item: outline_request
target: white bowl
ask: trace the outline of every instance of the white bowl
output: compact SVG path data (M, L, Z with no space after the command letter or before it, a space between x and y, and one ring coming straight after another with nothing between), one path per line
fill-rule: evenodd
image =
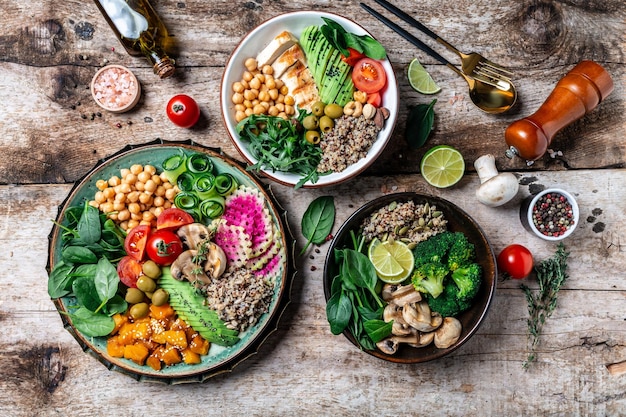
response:
M520 218L524 227L542 239L550 241L559 241L566 238L572 234L578 225L579 219L579 208L575 199L571 194L564 190L556 188L550 188L540 192L531 198L527 198L521 205ZM562 234L554 236L546 234L538 229L533 220L533 209L539 200L547 194L558 194L564 196L568 201L571 206L571 216L570 221L573 222Z
M268 20L257 27L245 36L232 54L227 63L221 84L221 102L222 116L227 130L235 146L244 159L250 164L258 162L248 150L246 144L241 141L236 130L236 125L234 105L231 100L232 96L232 83L240 81L245 70L244 61L250 57L254 57L276 36L286 29L298 37L307 26L324 24L322 17L329 18L339 23L349 32L360 35L367 34L374 37L359 25L348 19L332 13L313 11L300 11L280 15ZM320 176L316 183L307 182L303 187L310 188L318 188L338 184L356 176L367 168L381 154L391 137L397 118L399 103L397 80L390 62L387 58L382 62L387 76L387 85L384 92L382 106L388 109L390 114L377 139L370 149L366 157L341 172ZM263 175L277 182L285 185L294 186L300 179L300 175L284 172L275 172L263 170Z

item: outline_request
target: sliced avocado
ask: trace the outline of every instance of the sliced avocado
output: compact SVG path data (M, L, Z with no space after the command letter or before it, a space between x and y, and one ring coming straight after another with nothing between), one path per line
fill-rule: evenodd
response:
M307 58L307 63L317 85L321 85L325 68L327 64L329 56L333 49L332 45L326 41L325 37L317 27L314 27L314 36L310 37L311 41L307 48L303 47Z
M353 96L355 89L352 79L350 75L344 82L339 91L335 99L335 103L341 106L345 106L348 102L353 100Z
M317 26L312 25L305 28L300 37L299 42L302 48L306 51L310 50L310 46L317 30Z
M350 74L351 67L341 60L341 54L338 50L334 60L327 67L326 75L331 75L331 77L325 81L321 92L322 100L326 103L332 103L336 102L336 97L342 86Z

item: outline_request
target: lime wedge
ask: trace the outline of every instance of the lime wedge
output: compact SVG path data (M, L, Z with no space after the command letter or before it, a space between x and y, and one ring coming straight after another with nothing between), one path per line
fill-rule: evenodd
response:
M441 89L435 82L430 75L424 68L417 59L413 59L408 68L408 79L412 88L418 92L424 94L434 94L440 91Z
M465 167L464 160L460 152L451 146L444 145L440 145L434 147L427 151L421 161L420 168L422 175L427 182L435 187L442 188L450 187L460 181L464 173Z
M389 241L381 242L377 239L370 244L368 251L368 256L375 268L379 277L383 282L396 284L402 282L410 275L413 270L414 264L414 257L412 252L407 245L399 241Z

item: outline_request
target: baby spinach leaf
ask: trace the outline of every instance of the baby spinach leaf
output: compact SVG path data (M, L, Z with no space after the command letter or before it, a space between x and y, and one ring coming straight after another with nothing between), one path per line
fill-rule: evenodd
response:
M308 240L305 246L302 250L300 254L304 253L311 243L320 244L324 242L331 232L335 219L335 213L334 200L332 196L321 196L311 202L304 214L301 223L302 233Z
M352 305L350 300L344 291L340 290L331 297L328 302L326 308L327 317L330 325L331 331L334 335L337 335L344 331L348 324L352 315Z
M346 49L350 47L364 54L369 57L378 60L386 59L386 52L383 46L377 41L369 35L358 35L348 32L337 22L331 19L322 17L325 24L320 27L321 32L330 44L341 52L343 56L349 56L350 52Z
M93 280L97 294L101 302L105 303L116 295L118 288L119 278L115 267L107 258L101 258L98 262L95 276Z
M77 300L78 304L88 309L93 312L95 312L101 307L101 301L97 293L93 277L82 276L75 279L72 285L72 291Z
M425 144L432 130L434 122L434 106L437 100L433 99L430 104L421 104L411 107L409 113L406 124L405 137L406 141L412 149L417 149Z
M69 282L71 279L70 273L74 267L70 264L67 264L61 260L54 267L50 274L48 282L48 294L53 299L63 297L69 293Z
M115 326L113 318L106 315L95 313L84 307L78 307L70 316L75 327L86 336L91 337L95 337L106 336L112 332Z
M98 259L95 253L86 247L80 246L69 246L64 248L61 256L63 261L70 264L89 264L96 263Z
M349 275L352 282L359 287L368 289L372 291L375 289L378 279L375 268L366 255L351 249L344 249L344 267L347 274Z
M111 299L107 302L104 308L105 313L110 316L111 316L117 313L121 314L125 313L128 307L128 303L124 300L125 299L118 294Z
M377 343L390 335L392 331L393 321L387 322L377 319L371 319L364 322L364 328L369 337L371 338L374 343Z
M98 242L101 236L101 230L100 213L98 209L85 202L83 213L76 227L79 238L84 244L92 244Z

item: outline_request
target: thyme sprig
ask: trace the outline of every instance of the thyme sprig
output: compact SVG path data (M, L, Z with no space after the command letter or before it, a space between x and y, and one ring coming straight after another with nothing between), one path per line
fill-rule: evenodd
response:
M557 305L558 293L569 276L566 272L569 253L565 249L564 243L560 243L553 257L544 260L535 266L537 280L539 287L535 294L530 288L523 284L519 287L524 291L528 305L529 317L527 321L528 326L529 346L529 352L527 360L524 362L523 366L526 370L537 357L536 348L537 350L545 321L551 316Z

